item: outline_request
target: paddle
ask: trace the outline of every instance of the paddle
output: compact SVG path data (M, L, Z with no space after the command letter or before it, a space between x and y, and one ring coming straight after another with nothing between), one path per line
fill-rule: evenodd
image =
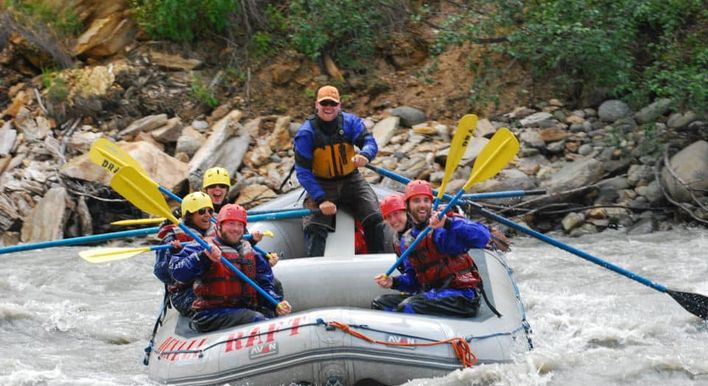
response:
M159 185L131 166L124 166L117 171L111 181L111 187L122 196L140 209L151 214L164 217L178 226L203 247L208 250L211 250L211 246L189 228L183 224L172 214L171 210L160 193ZM226 266L243 281L252 287L268 301L277 307L279 303L256 283L242 272L230 262L221 255L221 262Z
M159 231L159 227L152 227L150 228L146 228L93 235L65 239L17 245L0 248L0 254L31 250L54 247L87 244L99 242L113 239L127 237L144 236L156 233Z
M172 244L163 244L165 245L138 247L97 248L90 250L79 251L79 255L85 260L92 263L100 263L126 259L131 258L141 253L151 251L157 251L171 248ZM265 237L273 237L273 231L267 230L263 232ZM268 253L256 246L253 247L260 253L264 254L266 258ZM242 237L247 240L252 238L252 234L247 234Z
M639 275L571 246L498 215L484 208L480 205L476 203L471 203L476 211L485 217L505 225L518 231L548 243L607 269L636 281L660 292L668 294L685 309L691 313L703 319L708 320L708 297L700 294L679 291L670 289L662 285L649 280ZM407 184L411 180L386 169L377 168L371 170L381 171L381 175L391 178L399 182ZM451 199L454 198L446 193L445 198Z
M447 212L453 208L455 204L461 197L473 184L487 179L495 175L505 167L517 153L520 146L518 141L512 133L506 128L501 128L494 135L481 151L474 164L469 178L461 190L450 200L445 209L438 213L438 218L442 218ZM426 236L433 229L428 225L416 238L391 267L386 271L385 275L389 276Z
M156 218L130 219L126 220L121 220L112 222L109 224L116 226L132 226L136 225L159 224L163 222L167 219L162 217L158 217Z
M122 167L130 166L143 175L147 176L147 173L137 161L115 143L105 138L99 138L92 143L89 153L89 159L95 164L100 166L110 174L116 174ZM181 202L181 198L177 196L168 189L158 185L158 190L175 201Z
M475 114L467 114L460 119L451 143L446 161L444 175L436 197L433 203L433 210L437 210L438 205L440 200L443 196L446 186L460 162L468 146L471 137L476 129L478 118Z

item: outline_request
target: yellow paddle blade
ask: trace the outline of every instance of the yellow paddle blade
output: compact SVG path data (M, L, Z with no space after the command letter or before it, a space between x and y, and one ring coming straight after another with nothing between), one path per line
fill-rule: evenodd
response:
M477 116L473 114L467 114L460 119L451 143L445 166L445 173L441 184L438 190L437 198L442 200L446 186L463 157L471 138L476 128L478 120Z
M506 128L500 128L483 148L475 161L471 175L463 188L466 192L473 184L487 179L495 175L505 167L514 157L518 153L520 146L518 141L514 135Z
M272 238L274 237L274 233L270 230L265 230L267 231L263 231L264 236L267 237Z
M141 253L150 251L152 247L125 248L100 248L89 250L80 251L79 254L81 258L91 263L100 263L119 260L127 259Z
M100 166L108 172L112 174L116 173L121 168L127 166L131 166L142 173L147 174L138 162L116 144L105 138L100 138L92 143L89 154L89 159L95 164Z
M163 217L158 217L156 218L133 219L129 220L121 220L112 222L109 224L116 226L124 226L143 225L160 224L167 219Z
M159 190L159 185L155 182L131 166L124 166L118 170L111 181L111 187L122 196L138 208L143 211L150 214L167 218L170 222L177 224L179 221L172 213L164 198Z

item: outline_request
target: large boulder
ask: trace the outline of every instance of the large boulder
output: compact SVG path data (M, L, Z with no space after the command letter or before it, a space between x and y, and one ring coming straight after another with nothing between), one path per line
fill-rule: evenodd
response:
M662 170L661 175L663 184L667 189L671 197L678 201L687 202L691 200L691 190L695 194L699 192L708 190L708 142L704 140L700 140L677 152L670 160L670 165L666 165ZM670 166L673 172L671 173L666 166Z

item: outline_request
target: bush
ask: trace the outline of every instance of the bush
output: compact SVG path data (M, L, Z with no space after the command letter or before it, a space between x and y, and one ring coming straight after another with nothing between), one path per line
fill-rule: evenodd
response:
M65 4L58 4L54 1L44 0L28 0L24 1L16 0L4 0L4 7L14 13L51 27L55 31L64 36L76 36L83 31L83 26L78 16L74 10L74 2L68 2Z
M450 44L475 43L485 38L502 36L506 37L506 42L495 47L499 51L529 66L535 80L561 87L578 97L584 91L599 89L608 90L613 96L623 97L636 104L642 104L658 96L671 97L675 102L695 108L705 107L708 84L705 72L707 32L706 27L707 12L702 0L647 0L638 2L634 0L545 0L530 2L517 0L500 2L489 0L468 1L463 10L451 16L443 23L435 47L440 51Z
M395 27L397 21L401 19L396 13L404 14L399 0L293 0L290 4L290 13L289 22L291 33L290 43L295 49L313 59L319 59L323 53L328 53L344 67L359 69L363 69L374 55L377 41L384 41L387 37L386 33Z
M231 13L237 11L237 2L230 0L132 0L135 18L141 27L152 37L180 41L192 41L197 37L211 31L220 32L226 27L228 18Z

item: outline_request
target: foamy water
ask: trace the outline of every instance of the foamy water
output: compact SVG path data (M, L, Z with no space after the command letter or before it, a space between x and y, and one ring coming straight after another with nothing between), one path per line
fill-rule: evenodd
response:
M408 385L450 386L455 385L691 385L708 384L708 324L685 311L669 296L534 239L517 237L508 261L514 270L533 330L534 350L518 357L513 363L481 366L453 372L442 378L411 380ZM78 257L79 248L64 248L0 255L0 351L0 385L150 385L142 359L162 297L162 286L152 275L153 255L143 254L132 259L103 264L90 264ZM708 295L708 230L688 229L629 237L621 231L608 232L579 239L559 238L565 242L673 289Z

